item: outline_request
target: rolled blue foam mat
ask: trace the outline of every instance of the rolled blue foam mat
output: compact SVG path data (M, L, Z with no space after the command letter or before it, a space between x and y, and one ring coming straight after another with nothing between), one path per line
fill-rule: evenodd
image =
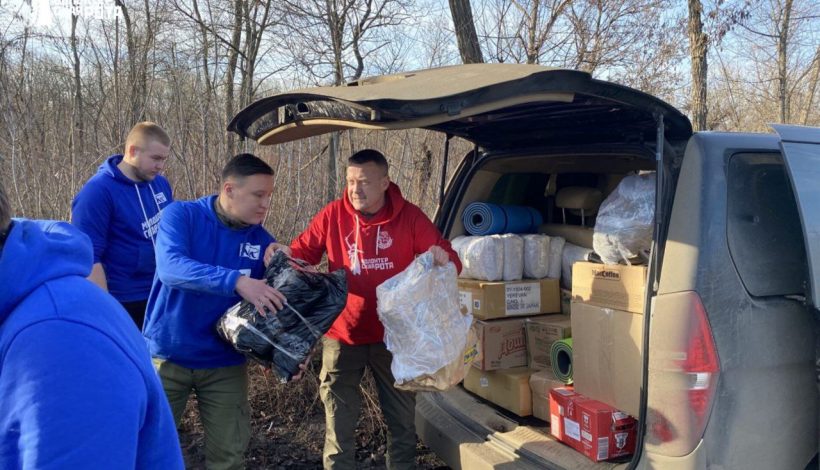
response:
M543 220L541 215L536 209L526 206L502 205L479 202L475 202L468 205L462 216L463 223L468 233L472 235L488 235L504 233L529 233L536 232Z

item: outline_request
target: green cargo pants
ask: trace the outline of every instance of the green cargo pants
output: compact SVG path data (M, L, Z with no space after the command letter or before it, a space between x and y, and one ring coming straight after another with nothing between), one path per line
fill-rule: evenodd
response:
M245 365L208 369L189 369L161 359L153 358L153 364L157 371L170 404L176 425L179 425L191 391L195 392L198 400L200 417L205 431L205 448L206 466L208 470L244 469L244 456L250 437L250 430L247 369Z
M355 432L361 407L361 400L359 386L366 367L369 366L375 379L380 403L388 427L387 444L387 469L412 469L416 467L415 394L393 388L394 379L390 369L392 356L383 343L354 346L346 345L327 337L323 337L322 369L320 375L320 394L326 411L326 432L323 456L324 469L355 469Z

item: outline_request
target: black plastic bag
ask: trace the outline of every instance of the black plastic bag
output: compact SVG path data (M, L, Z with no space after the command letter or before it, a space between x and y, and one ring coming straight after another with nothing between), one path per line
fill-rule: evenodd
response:
M290 258L279 250L273 257L265 273L266 283L279 290L287 299L287 305L279 312L265 312L265 317L259 314L253 304L243 300L228 310L216 325L221 336L231 343L237 351L270 367L283 382L289 382L299 371L299 365L305 361L313 347L322 335L328 331L345 306L347 295L347 285L344 269L330 273L323 273L306 270L307 262Z

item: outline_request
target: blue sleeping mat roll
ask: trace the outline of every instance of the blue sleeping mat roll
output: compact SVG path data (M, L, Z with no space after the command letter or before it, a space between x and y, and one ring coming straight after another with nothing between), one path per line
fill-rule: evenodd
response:
M479 202L474 202L467 206L463 214L463 223L468 233L472 235L488 235L504 233L531 233L536 232L543 219L541 215L536 209L525 206L501 205Z

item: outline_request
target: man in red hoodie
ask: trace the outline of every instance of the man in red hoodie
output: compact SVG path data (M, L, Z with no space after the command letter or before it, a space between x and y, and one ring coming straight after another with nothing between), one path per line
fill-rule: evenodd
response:
M383 343L384 329L377 315L376 289L381 283L404 270L419 254L430 251L439 266L452 261L460 272L461 265L456 253L421 209L404 199L397 185L391 182L388 175L388 161L377 150L362 150L349 157L346 175L347 185L343 197L328 204L315 216L306 230L292 242L290 248L281 245L270 247L266 259L277 249L291 250L291 255L316 265L327 252L330 271L345 268L349 290L346 307L323 339L323 350L320 392L326 411L326 433L323 460L325 469L355 468L355 431L360 411L360 383L366 367L370 367L377 384L379 399L388 426L387 449L387 467L391 469L415 469L416 439L414 420L415 394L394 389L394 379L390 369L392 356Z

